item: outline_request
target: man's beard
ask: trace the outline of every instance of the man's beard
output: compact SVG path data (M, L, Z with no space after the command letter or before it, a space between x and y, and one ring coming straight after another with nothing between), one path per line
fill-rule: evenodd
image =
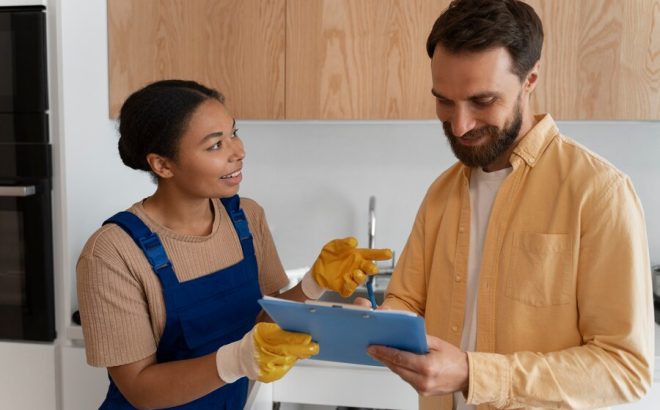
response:
M520 107L520 100L514 108L513 118L505 128L501 130L495 126L489 125L467 132L464 136L468 138L481 138L486 135L489 140L478 146L467 146L460 143L457 138L452 132L451 123L448 121L443 122L443 128L453 151L456 157L465 165L471 167L479 167L484 168L495 161L511 147L519 133L522 123L522 113Z

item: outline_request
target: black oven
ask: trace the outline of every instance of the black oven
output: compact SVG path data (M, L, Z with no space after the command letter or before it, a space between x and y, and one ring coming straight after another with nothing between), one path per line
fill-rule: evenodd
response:
M53 341L55 337L52 213L51 202L52 180L51 148L48 131L48 111L45 14L43 7L0 7L0 299L0 339L39 341Z
M45 15L43 7L0 7L0 112L42 112L48 109L47 86L45 20Z

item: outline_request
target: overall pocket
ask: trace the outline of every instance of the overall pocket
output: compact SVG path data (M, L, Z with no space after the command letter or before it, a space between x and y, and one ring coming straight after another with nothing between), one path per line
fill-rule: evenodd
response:
M513 244L510 262L510 270L507 276L505 293L507 297L534 306L541 306L560 305L569 303L571 298L570 280L571 276L570 271L572 264L572 250L569 234L550 234L526 232L513 233Z

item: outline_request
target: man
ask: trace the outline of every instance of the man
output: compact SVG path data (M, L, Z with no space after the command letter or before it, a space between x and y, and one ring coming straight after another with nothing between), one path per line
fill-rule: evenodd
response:
M539 80L539 61L543 40L542 24L532 8L518 0L454 0L435 23L427 41L437 115L458 161L429 187L391 281L383 307L413 311L425 317L430 352L422 356L383 347L370 347L369 353L397 373L421 394L421 409L449 409L485 405L499 408L538 407L567 408L595 408L639 399L648 391L652 379L653 321L648 249L643 211L629 178L599 157L561 134L550 115L532 115L529 98Z

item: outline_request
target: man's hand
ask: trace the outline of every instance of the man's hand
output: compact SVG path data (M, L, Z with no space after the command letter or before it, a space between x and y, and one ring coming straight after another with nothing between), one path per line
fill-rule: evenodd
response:
M427 335L427 341L430 353L420 355L383 346L370 346L367 351L373 358L381 362L407 382L422 396L440 395L460 391L467 393L469 376L467 354L451 344L433 336Z

